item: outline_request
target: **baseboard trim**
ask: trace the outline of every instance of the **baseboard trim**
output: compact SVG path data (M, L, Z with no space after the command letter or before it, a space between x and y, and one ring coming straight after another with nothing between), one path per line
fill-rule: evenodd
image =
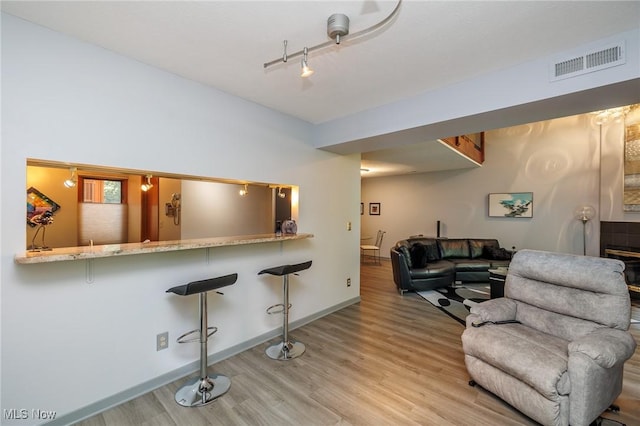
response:
M69 425L88 418L121 404L189 375L199 370L199 362L195 361L150 380L89 405L61 416L46 424L50 426ZM226 349L208 356L208 364L211 365L261 344L280 335L282 331L280 327ZM293 330L356 303L360 303L360 295L290 323L290 329Z

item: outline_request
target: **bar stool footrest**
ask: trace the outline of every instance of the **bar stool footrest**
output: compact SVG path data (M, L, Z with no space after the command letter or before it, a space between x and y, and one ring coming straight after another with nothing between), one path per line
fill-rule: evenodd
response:
M276 314L283 313L284 311L284 304L280 303L282 304L276 304L271 306L266 309L266 313L269 314ZM290 302L288 305L288 309L291 309L292 305ZM280 310L274 311L275 308L280 308Z
M176 342L181 344L184 343L188 343L197 342L201 343L200 335L199 335L201 330L200 329L196 329L188 332L182 335L176 339ZM207 332L208 330L207 337L208 338L217 332L217 327L208 327ZM186 337L191 335L197 333L199 337L193 338L185 339Z

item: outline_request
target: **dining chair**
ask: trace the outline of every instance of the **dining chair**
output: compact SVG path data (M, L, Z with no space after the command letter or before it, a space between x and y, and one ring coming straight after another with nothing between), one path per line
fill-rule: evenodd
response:
M387 232L380 230L378 230L376 238L374 245L360 245L361 253L361 261L364 262L364 258L367 256L371 256L376 264L380 264L380 248L381 248L384 235Z

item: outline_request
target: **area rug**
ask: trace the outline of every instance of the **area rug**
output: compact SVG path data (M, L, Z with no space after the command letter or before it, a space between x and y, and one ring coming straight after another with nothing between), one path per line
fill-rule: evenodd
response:
M432 290L418 291L417 294L448 315L460 323L464 325L466 317L469 313L471 306L490 299L490 288L489 284L466 284L460 286L443 288Z
M473 305L490 299L490 286L487 284L467 284L461 286L441 288L433 290L417 291L416 293L446 314L465 326L465 319ZM640 321L631 318L631 325L640 326Z

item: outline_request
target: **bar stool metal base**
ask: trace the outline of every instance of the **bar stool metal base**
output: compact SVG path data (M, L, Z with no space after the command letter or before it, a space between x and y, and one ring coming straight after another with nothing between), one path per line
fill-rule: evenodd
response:
M231 380L226 376L218 374L214 374L203 379L197 377L190 380L179 389L175 395L175 399L178 404L185 407L197 407L206 405L210 403L227 392L230 388Z
M265 351L266 355L270 358L276 360L287 360L296 358L300 356L305 352L306 348L303 343L289 340L291 341L285 342L280 342L272 345L268 347Z

